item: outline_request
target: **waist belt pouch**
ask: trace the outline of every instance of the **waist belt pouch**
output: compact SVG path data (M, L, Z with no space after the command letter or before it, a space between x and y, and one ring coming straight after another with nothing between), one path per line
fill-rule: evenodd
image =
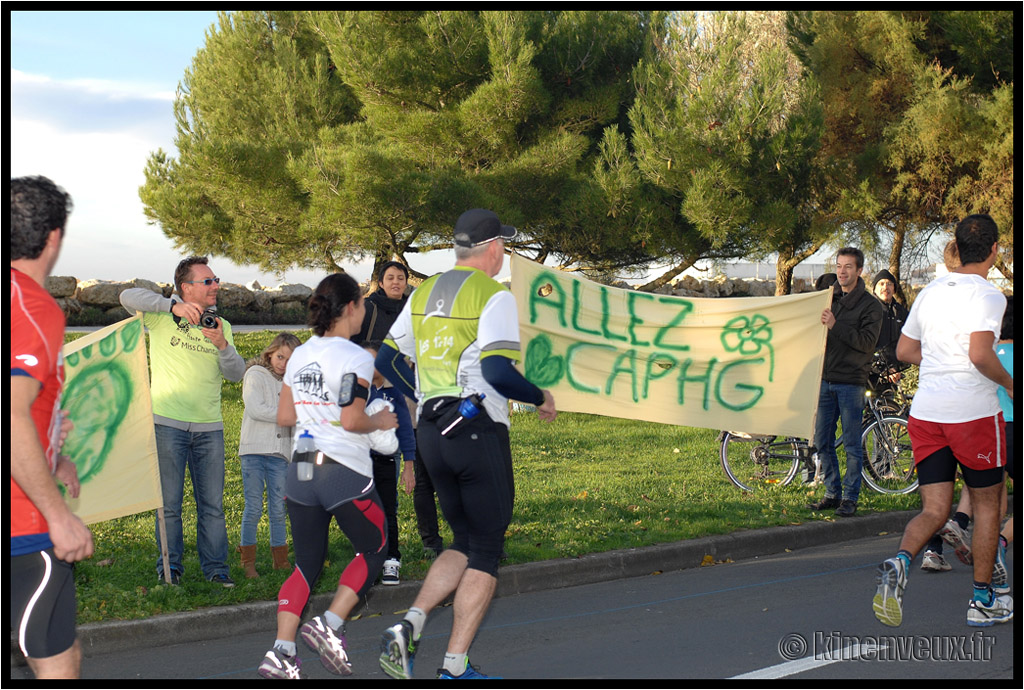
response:
M446 396L431 399L424 404L421 414L421 419L439 424L438 420L443 416L449 414L454 410L456 415L461 398Z
M454 438L470 427L479 425L483 419L489 420L486 410L481 406L478 414L470 418L463 418L459 409L462 399L456 398L443 397L428 402L424 409L423 418L434 423L445 438L450 439Z

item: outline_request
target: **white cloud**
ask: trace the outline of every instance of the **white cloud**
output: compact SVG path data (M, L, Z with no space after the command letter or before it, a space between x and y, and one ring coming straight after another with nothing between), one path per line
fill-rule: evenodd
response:
M11 145L9 155L12 176L45 175L71 193L75 206L68 224L68 231L54 274L86 279L127 280L139 277L169 282L182 255L157 226L148 224L137 189L145 183L144 168L150 154L160 148L174 156L173 95L140 84L94 79L61 80L11 69L10 77L10 119ZM235 266L224 258L216 259L217 271L227 282L244 283L258 279L263 285L275 285L279 278L249 266ZM414 267L429 272L446 269L453 262L447 252L434 252L426 256L412 256ZM325 274L321 271L288 270L284 281L315 285ZM373 261L344 266L359 280L368 279Z
M148 154L162 143L141 137L132 132L64 132L45 122L12 118L11 165L13 175L38 173L51 176L75 196L82 198L81 208L91 203L102 204L106 216L121 219L141 215L141 205L136 192L144 180L143 170Z
M148 156L160 143L132 132L64 132L47 122L11 118L11 176L45 175L68 191L74 202L65 243L54 273L85 278L125 279L144 276L141 265L171 261L174 255L171 244L156 227L147 224L137 190L144 182L143 170Z
M173 101L176 93L141 82L121 81L107 79L85 78L62 80L43 75L28 73L12 68L10 82L12 89L20 87L29 88L49 88L57 90L78 90L103 96L112 100L141 99L150 99L166 101Z
M171 142L174 132L173 107L174 94L142 84L98 79L60 80L12 69L10 73L10 111L12 118L49 123L64 132L133 131L144 137L157 138Z

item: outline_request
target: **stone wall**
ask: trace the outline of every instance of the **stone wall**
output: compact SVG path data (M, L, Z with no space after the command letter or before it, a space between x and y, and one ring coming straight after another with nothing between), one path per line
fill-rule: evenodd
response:
M88 309L102 313L100 318L109 323L125 318L126 312L119 302L119 295L124 289L142 287L169 297L173 293L173 285L141 279L127 281L79 280L66 276L50 276L46 282L46 288L56 300L71 321ZM250 315L254 323L269 323L276 314L294 320L296 314L304 311L312 292L310 287L299 284L281 284L272 288L266 288L254 281L246 285L221 282L217 306L221 312L232 315L232 320L244 324L246 315ZM733 279L720 275L710 279L698 279L691 276L685 276L657 289L655 293L689 297L716 297L771 296L775 293L775 281L747 279ZM793 293L811 291L814 287L800 278L793 282ZM631 287L624 283L615 283L616 287Z
M710 279L701 279L687 275L655 290L656 294L666 294L685 297L705 298L726 297L762 297L775 295L775 280L767 280L734 278L718 275ZM813 291L813 284L803 279L793 279L792 294ZM629 287L616 283L617 287Z
M170 298L173 292L173 285L168 283L157 283L143 279L137 279L130 281L78 280L74 277L52 276L47 279L45 287L55 299L70 319L89 308L99 311L113 320L119 320L126 317L126 311L119 303L119 296L125 289L142 287ZM303 312L312 293L312 288L298 284L281 284L273 288L264 288L255 281L247 285L221 283L218 299L218 309L223 312L240 313L248 312L262 321L275 314L294 316L294 312Z

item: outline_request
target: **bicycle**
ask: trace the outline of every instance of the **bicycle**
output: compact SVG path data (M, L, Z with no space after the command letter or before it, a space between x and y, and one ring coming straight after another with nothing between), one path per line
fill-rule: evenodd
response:
M866 391L865 425L861 441L864 452L862 478L871 488L882 493L895 494L905 494L915 491L918 485L910 440L907 428L911 399L897 385L898 375L905 367L889 358L884 350L876 353L872 363L872 388Z
M861 438L864 455L862 478L873 490L888 494L907 494L917 489L917 483L906 418L909 402L894 385L879 385L866 393L865 422ZM821 472L817 457L806 439L723 431L721 436L720 461L725 474L736 487L749 492L790 484L803 467L805 480L813 479ZM881 380L888 381L892 369L882 357L876 356L880 360ZM841 446L841 437L836 440L837 447Z

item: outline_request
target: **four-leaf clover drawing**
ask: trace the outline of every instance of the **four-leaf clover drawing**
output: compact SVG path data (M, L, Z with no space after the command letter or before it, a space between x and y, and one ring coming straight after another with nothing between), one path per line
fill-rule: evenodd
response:
M764 316L757 313L752 316L741 315L733 318L726 324L721 333L721 341L724 348L727 352L738 352L743 355L756 355L764 348L768 349L770 365L769 381L773 381L774 365L774 350L771 342L773 335L770 321Z

